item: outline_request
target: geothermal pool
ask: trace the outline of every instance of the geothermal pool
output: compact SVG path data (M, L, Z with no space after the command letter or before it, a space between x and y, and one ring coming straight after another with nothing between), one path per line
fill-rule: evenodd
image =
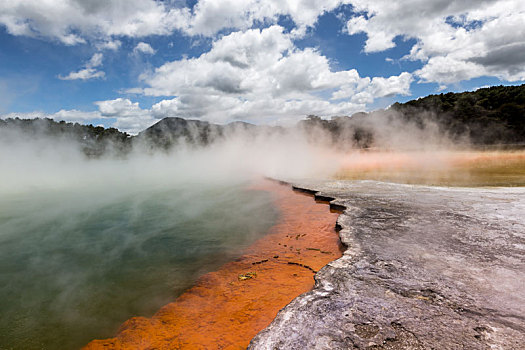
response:
M187 290L177 299L163 307L151 318L135 317L128 320L123 324L114 338L94 340L86 346L86 350L105 349L149 348L162 349L245 349L255 335L270 324L279 311L299 295L312 289L314 285L314 274L331 261L341 256L342 247L334 225L339 213L330 211L328 204L315 202L313 196L292 192L290 185L282 185L269 181L257 183L257 188L272 192L280 213L278 221L267 234L244 251L242 256L199 278L193 287Z
M0 197L0 311L0 347L20 349L72 349L81 347L93 339L114 336L122 322L133 316L150 316L162 306L173 300L193 284L198 277L239 256L243 250L266 233L278 218L278 211L272 204L272 194L266 191L248 188L244 183L217 186L200 183L186 183L168 188L142 187L136 190L129 189L73 187L4 194Z
M119 327L126 321L128 346L145 335L153 342L161 344L167 340L162 324L158 333L156 326L166 318L178 324L194 325L196 319L205 326L215 325L213 336L194 338L192 327L168 330L179 332L184 343L217 344L245 346L256 333L268 325L279 310L295 297L313 288L313 272L340 256L339 239L333 228L338 214L329 212L326 205L316 204L310 197L302 198L283 185L279 191L266 185L254 187L252 182L230 178L239 171L222 171L224 157L184 158L169 163L163 158L139 162L75 162L76 158L21 162L9 154L8 161L0 164L11 171L3 174L0 191L0 348L47 349L79 348L89 343L92 348L114 347L123 342ZM387 181L455 186L524 186L525 153L402 154L363 152L346 157L338 177L351 180L372 179ZM238 280L237 275L257 272L257 279ZM201 318L203 312L218 318ZM219 302L224 313L215 312ZM177 311L187 312L178 320ZM135 316L147 317L135 322Z

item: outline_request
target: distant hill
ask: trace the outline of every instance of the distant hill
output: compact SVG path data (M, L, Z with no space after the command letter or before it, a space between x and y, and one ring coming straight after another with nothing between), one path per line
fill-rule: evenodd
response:
M425 118L434 120L441 126L443 130L454 136L468 134L472 143L483 144L506 143L525 143L525 85L519 86L497 86L479 89L473 92L451 93L433 95L403 103L395 103L390 109L401 113L404 118L421 124Z
M137 139L141 140L151 145L167 149L177 142L183 140L190 143L207 144L211 141L211 133L216 129L209 123L204 121L194 120L188 120L181 118L165 118L157 123L141 132L137 135Z
M307 130L320 129L324 130L332 136L332 141L344 147L350 145L354 147L366 148L376 146L379 139L385 140L389 137L399 136L401 129L406 128L405 138L411 138L410 130L414 131L426 129L431 125L439 129L435 131L452 141L465 140L475 145L496 145L525 144L525 85L519 86L498 86L480 89L473 92L451 93L433 95L403 103L396 103L386 110L380 110L368 113L362 112L350 116L334 117L330 120L325 120L313 115L308 116L306 120L299 122L300 127ZM430 140L421 139L422 143Z
M11 135L27 139L43 137L49 137L54 139L74 142L78 142L83 152L90 157L97 157L110 152L117 154L124 154L130 151L131 147L131 136L114 128L105 128L100 126L84 125L77 123L70 123L62 121L58 122L51 119L28 119L11 118L4 120L0 119L0 131L12 131Z
M241 130L247 132L253 132L260 127L244 122L234 122L224 125L213 124L205 121L185 119L176 117L166 117L157 123L141 132L136 137L134 142L154 148L168 149L181 142L192 145L207 145L232 134L233 132Z

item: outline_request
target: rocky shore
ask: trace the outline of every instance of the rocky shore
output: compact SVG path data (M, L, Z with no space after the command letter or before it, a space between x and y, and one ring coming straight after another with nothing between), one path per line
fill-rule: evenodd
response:
M338 219L341 240L347 247L343 257L331 262L317 273L314 289L300 296L280 311L274 321L250 342L250 349L525 349L525 196L525 188L446 188L392 184L370 181L311 181L294 184L296 188L316 195L318 199L331 200L331 206L345 209Z

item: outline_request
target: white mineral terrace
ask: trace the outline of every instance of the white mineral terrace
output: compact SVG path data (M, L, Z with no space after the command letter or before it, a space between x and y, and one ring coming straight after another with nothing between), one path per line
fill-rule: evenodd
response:
M348 247L343 257L329 264L317 273L315 289L297 298L280 312L272 324L251 341L250 349L432 349L523 349L525 342L525 198L525 188L457 188L404 185L369 181L327 181L295 182L296 187L316 192L318 196L333 198L332 203L346 207L339 219L341 239Z

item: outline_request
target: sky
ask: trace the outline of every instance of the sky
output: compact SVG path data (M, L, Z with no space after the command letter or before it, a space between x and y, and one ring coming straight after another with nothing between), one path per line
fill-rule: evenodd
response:
M41 117L117 128L134 135L167 116L206 120L220 124L238 120L258 124L291 124L311 114L326 118L385 108L395 102L403 102L430 94L465 91L493 85L517 85L525 82L525 1L519 0L220 0L1 0L0 5L0 118L32 118Z

